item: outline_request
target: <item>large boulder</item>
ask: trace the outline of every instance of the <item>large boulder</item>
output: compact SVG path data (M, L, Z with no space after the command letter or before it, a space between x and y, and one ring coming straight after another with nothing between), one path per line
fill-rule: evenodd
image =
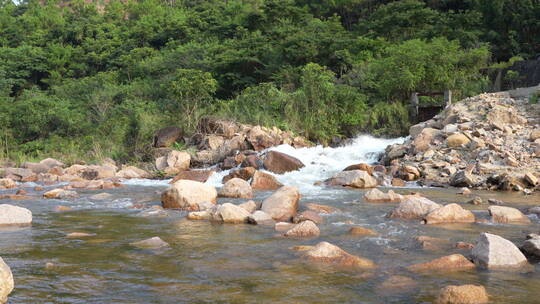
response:
M295 225L289 230L285 233L284 234L285 237L317 237L320 235L320 231L316 224L314 222L307 220Z
M173 126L169 126L158 130L154 136L153 142L153 146L157 148L162 147L168 147L170 146L179 139L182 135L182 131L180 128Z
M360 170L353 170L347 171L340 172L335 175L331 178L324 182L329 185L332 186L347 186L357 188L373 188L377 186L377 180L368 173L368 172Z
M297 188L293 187L285 186L279 189L275 192L269 197L263 201L261 208L262 211L270 215L274 220L279 221L290 221L292 217L296 215L298 207L298 203L301 196Z
M50 168L59 167L63 167L66 165L60 161L57 160L52 158L47 158L40 161L40 164L43 164L49 167Z
M353 255L340 248L339 247L327 242L320 242L315 246L303 252L303 257L309 261L322 263L329 264L335 264L340 266L351 267L366 269L371 269L376 267L375 263L370 260Z
M253 198L253 193L252 188L248 182L242 179L238 178L233 178L225 183L218 193L218 196L222 197L237 198Z
M486 290L483 286L473 285L462 285L460 286L450 285L441 289L438 296L436 304L482 304L489 303L489 299Z
M279 139L275 138L266 132L259 126L254 126L256 127L251 128L247 134L247 141L252 145L254 150L258 152L276 145L280 143Z
M184 151L179 151L173 150L165 156L160 157L156 159L156 168L165 172L166 174L171 175L176 174L182 171L186 170L190 167L191 159L191 155Z
M90 180L95 180L108 178L112 178L116 176L116 172L117 168L109 165L105 165L101 166L93 165L94 166L89 166L85 168L78 172L78 175L85 179Z
M270 215L260 210L258 210L254 212L248 217L248 223L253 224L262 225L260 224L267 225L274 225L275 222Z
M265 168L270 171L277 174L281 174L292 171L295 171L305 166L300 160L292 156L276 151L271 151L266 154L263 164Z
M471 187L476 185L477 183L477 178L471 173L465 170L462 170L452 175L450 179L450 185L456 187Z
M4 177L12 179L16 181L27 182L32 182L37 180L37 175L29 169L21 168L6 168L2 170L0 170L0 174Z
M416 272L448 271L455 271L466 270L475 268L475 264L470 261L461 254L452 254L452 255L441 257L429 262L421 263L412 265L407 268L410 270Z
M216 203L217 195L216 189L212 186L198 182L189 180L179 180L164 192L161 194L161 201L164 208L169 208L186 210L191 211L196 211L200 210L201 204L207 202L214 204Z
M10 268L4 261L0 256L0 303L6 303L7 301L8 296L12 291L14 288L14 282L12 273Z
M373 171L373 167L369 165L364 163L359 163L361 164L356 164L347 166L346 168L341 171L345 171L360 170L368 172L369 175L372 175Z
M492 205L488 209L493 221L499 223L530 223L530 219L517 209L516 208L501 206Z
M442 207L441 205L423 197L418 197L412 196L405 199L388 215L392 218L416 219L420 219L422 218L431 212Z
M22 168L30 169L32 172L37 174L42 173L46 173L49 171L50 167L45 164L29 162L26 162L22 164L21 167Z
M32 212L25 208L7 204L0 204L0 225L28 225L32 223Z
M169 183L172 184L180 180L188 180L197 181L203 183L205 183L215 172L212 170L185 170L187 171L182 171L175 176Z
M510 267L518 267L527 264L527 260L521 251L511 242L497 235L486 233L482 233L472 252L473 260L477 266L488 269Z
M426 224L452 223L471 223L475 222L475 216L471 211L464 209L459 205L455 203L451 203L440 208L434 210L429 213L424 219Z
M214 207L210 210L210 217L213 221L217 221L225 223L233 223L231 224L240 223L247 223L250 213L243 208L233 204L229 203L225 203L225 204Z
M252 189L257 190L274 190L278 189L283 186L273 175L258 170L253 174L251 184Z

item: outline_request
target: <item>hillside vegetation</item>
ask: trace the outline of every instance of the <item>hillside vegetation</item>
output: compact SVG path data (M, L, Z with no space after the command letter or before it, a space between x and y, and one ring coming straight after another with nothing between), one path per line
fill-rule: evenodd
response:
M303 0L234 0L118 1L87 3L83 1L25 1L15 4L10 1L0 0L0 157L18 160L46 155L90 160L107 156L122 161L143 161L147 158L152 135L158 128L173 125L183 128L187 134L195 132L198 119L208 115L233 119L245 123L275 126L307 137L315 142L328 143L335 137L349 136L362 132L393 136L406 132L409 122L406 104L411 92L452 89L456 99L485 91L489 83L480 70L491 64L510 60L514 55L529 59L540 52L540 2L531 0L397 1L354 0L315 1Z

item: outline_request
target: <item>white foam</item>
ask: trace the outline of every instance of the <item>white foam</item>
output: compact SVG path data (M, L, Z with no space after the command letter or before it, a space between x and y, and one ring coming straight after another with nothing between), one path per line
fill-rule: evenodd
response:
M133 179L127 179L123 181L122 180L122 184L128 185L143 186L169 186L169 182L173 179L158 180L152 179L141 179L135 178Z

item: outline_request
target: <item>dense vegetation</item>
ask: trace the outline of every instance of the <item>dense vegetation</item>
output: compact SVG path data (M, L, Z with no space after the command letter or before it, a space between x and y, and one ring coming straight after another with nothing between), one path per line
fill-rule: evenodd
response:
M163 126L177 125L192 133L200 116L211 115L232 118L242 122L282 127L320 142L328 142L333 136L347 136L360 131L394 135L401 134L408 124L408 112L405 104L411 92L453 89L458 98L485 90L486 78L479 71L488 64L509 60L512 56L533 57L540 51L540 2L535 0L424 0L381 1L377 0L175 0L109 1L86 4L82 1L25 1L15 4L8 0L0 0L0 157L37 157L43 154L61 154L87 159L111 156L120 160L144 160L153 131Z

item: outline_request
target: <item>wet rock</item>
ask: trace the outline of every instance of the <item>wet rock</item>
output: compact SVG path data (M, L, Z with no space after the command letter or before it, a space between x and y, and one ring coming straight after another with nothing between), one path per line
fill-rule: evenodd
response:
M186 170L180 172L173 178L169 184L173 184L178 181L181 180L190 180L199 182L204 183L215 173L213 170Z
M241 167L251 167L255 169L263 169L264 165L263 166L263 162L257 154L249 154L251 155L247 155L241 164Z
M308 220L313 222L316 224L321 224L324 222L323 218L319 214L315 212L310 210L307 210L293 217L293 223L299 223L304 221L308 221Z
M292 156L279 152L275 151L271 151L266 154L263 164L265 168L270 171L277 174L281 174L292 171L295 171L305 166L300 160Z
M506 204L502 201L495 199L488 199L488 203L491 205L503 205Z
M449 249L450 245L448 240L427 236L417 236L419 237L415 237L415 240L422 249L427 250L434 251L446 249Z
M477 205L482 205L483 203L483 201L481 197L476 197L471 200L467 202L468 204Z
M536 258L540 258L540 236L536 235L526 240L521 248L523 252L530 256L534 256Z
M473 285L465 285L457 286L451 285L445 287L440 290L437 300L436 304L480 304L489 303L488 294L483 286Z
M462 189L461 187L459 194L461 194L467 196L472 194L472 191L468 188L467 187L463 187Z
M421 176L419 169L414 166L406 165L405 165L401 167L400 172L400 177L408 181L413 181L417 179Z
M522 212L515 208L502 206L490 206L488 209L493 221L499 223L530 223L530 219L522 213Z
M377 287L378 291L383 294L392 294L404 292L413 289L417 287L417 283L411 278L405 276L397 275L393 275L387 279Z
M334 186L347 186L357 188L373 188L377 186L377 180L365 171L357 170L350 171L346 171L340 172L335 175L331 178L329 180L325 181L327 185Z
M339 247L327 242L321 242L309 250L303 251L303 257L309 261L329 264L333 264L341 266L350 267L357 267L363 269L371 269L376 267L375 263L370 260L353 255L340 248Z
M96 194L89 197L92 200L106 200L112 198L112 194L106 193L98 193L100 194Z
M62 212L74 210L71 207L67 206L57 205L59 206L56 206L54 210L57 212Z
M250 214L249 212L242 208L236 205L229 203L224 203L226 204L216 206L210 210L211 216L210 215L211 220L226 223L236 224L241 223L246 223Z
M316 224L310 220L306 220L294 226L283 235L286 237L317 237L320 235L320 231Z
M456 134L454 134L447 137L446 141L448 146L453 148L468 144L470 141L470 139L466 136L460 133Z
M391 218L420 219L422 218L434 210L442 207L442 205L436 203L426 198L422 197L408 197L401 202L399 206L394 209L390 214Z
M57 188L44 193L42 197L49 199L60 199L77 198L79 197L78 193L74 191L71 191L63 189Z
M384 202L400 202L403 197L400 195L395 193L394 191L390 190L386 193L383 192L376 188L370 190L364 194L364 201L367 202L375 203Z
M8 298L8 295L13 291L14 287L14 282L12 273L10 268L4 261L0 256L0 303L6 303Z
M247 181L248 180L250 179L256 174L257 170L253 167L244 167L246 168L242 168L235 170L231 171L229 174L222 179L222 182L225 183L230 180L234 178L239 178Z
M239 205L239 207L243 208L245 210L250 213L251 213L255 212L258 208L258 205L252 200L250 200L246 202Z
M205 202L216 203L217 193L216 189L212 186L195 181L185 180L179 180L164 192L161 194L161 201L164 208L169 208L186 210L191 211L199 211L199 204Z
M248 217L248 223L252 224L263 225L274 225L275 221L273 220L271 216L264 212L259 210L258 210L254 212Z
M477 184L477 180L475 176L471 173L464 170L458 172L451 176L450 181L450 185L456 187L472 187L476 185Z
M0 204L0 225L28 225L32 223L32 212L25 208L12 205L8 204Z
M497 235L486 233L481 233L480 237L473 250L472 251L472 256L474 263L478 266L486 269L512 267L519 267L527 264L527 260L518 248L511 242Z
M14 180L13 180L9 178L3 178L1 179L0 180L0 189L6 189L15 188L17 186Z
M162 147L168 147L170 146L179 139L180 139L182 135L182 131L180 128L173 126L169 126L158 130L154 136L153 142L153 146L157 148Z
M300 194L297 188L293 187L285 186L279 189L266 199L262 202L261 210L270 215L274 220L281 221L288 221L296 215L298 207L298 202L300 198Z
M364 163L359 163L361 164L357 164L351 165L342 170L345 171L360 170L365 171L370 175L374 174L373 173L373 167L369 165Z
M274 190L278 189L283 186L273 175L260 171L256 171L253 175L252 182L251 180L251 185L252 189L257 190Z
M538 178L533 174L529 172L526 172L524 176L524 180L530 185L534 187L535 186L538 184Z
M405 181L401 180L403 179L397 178L392 178L391 185L394 187L405 187L406 185Z
M203 210L205 211L197 211L189 212L187 216L187 219L192 220L210 220L211 216L211 213L207 210Z
M288 222L278 222L274 224L274 229L279 232L284 232L289 230L295 226L296 225Z
M253 198L253 193L252 188L248 182L242 179L238 178L233 178L225 183L218 193L218 197L241 198Z
M374 231L370 229L358 226L354 226L356 227L351 227L350 231L349 229L349 234L359 236L369 236L376 235L378 234Z
M464 209L458 204L452 203L431 211L424 219L426 224L452 223L471 223L475 222L475 216L471 211Z
M412 265L408 267L409 270L415 272L420 272L443 271L455 271L466 270L475 268L475 264L470 261L461 254L452 254L452 255L441 257L429 262L416 264Z
M474 244L469 243L459 241L461 242L457 242L454 244L454 248L459 249L467 249L469 250L474 248Z
M169 247L169 244L158 237L152 237L152 238L130 243L130 245L138 248L145 249L157 249L165 247Z
M312 203L308 203L304 206L310 210L323 214L326 214L337 213L341 211L337 208L330 206Z

